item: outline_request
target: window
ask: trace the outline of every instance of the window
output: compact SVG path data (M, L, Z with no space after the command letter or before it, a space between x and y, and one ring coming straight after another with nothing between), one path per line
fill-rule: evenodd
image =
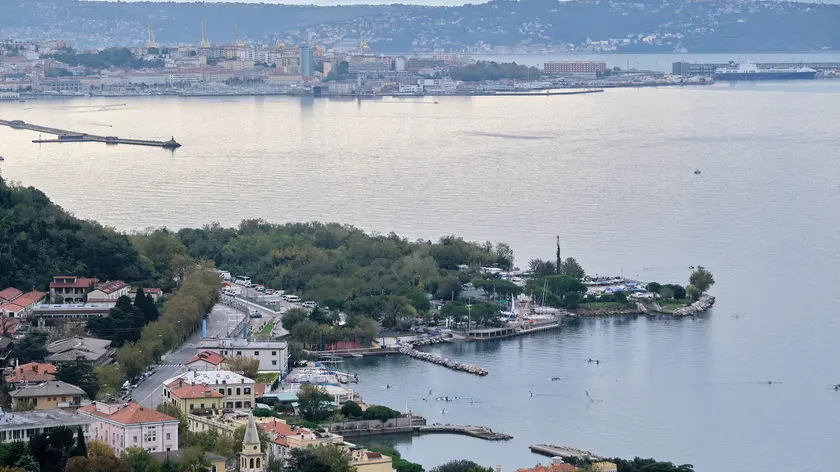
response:
M251 406L251 402L246 400L244 403L244 407L246 408L250 408Z
M194 405L190 404L189 406L189 410L192 411L194 409Z
M133 442L136 443L137 443L137 436L135 436L137 435L133 436Z
M256 458L256 468L260 468L260 458Z
M241 395L241 388L237 387L236 390L236 394L237 396Z
M204 409L205 407L203 403L200 404L200 409Z
M272 365L276 365L275 366L277 365L277 360L272 360Z
M276 351L271 351L271 355L274 356L278 355L277 354Z
M229 388L227 390L227 395L230 395L228 396L232 395L232 390L233 389Z
M250 468L254 469L254 458L250 458L249 465L250 463Z
M238 408L242 408L242 403L241 401L237 401L236 403L235 401L235 407Z
M244 390L244 394L249 395L251 392L251 388L249 387L245 387Z
M166 440L170 440L171 438L171 433L166 433Z
M221 389L218 389L220 394L224 395L225 393L225 389L223 388L219 388Z
M242 355L242 351L237 351L237 356L241 356Z
M259 351L254 351L254 355L257 356L259 356Z

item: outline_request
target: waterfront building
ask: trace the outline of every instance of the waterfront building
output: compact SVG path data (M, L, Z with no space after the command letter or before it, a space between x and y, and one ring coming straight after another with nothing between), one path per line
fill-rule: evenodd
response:
M299 72L302 76L307 77L313 76L314 71L313 67L314 61L312 49L309 45L301 45L299 49Z
M21 388L10 393L12 408L16 410L32 409L43 410L66 409L74 409L91 404L87 399L87 394L80 388L62 381L53 380L36 385Z
M263 472L263 456L259 436L252 412L249 412L247 424L240 454L240 463L239 472Z
M50 381L55 380L56 369L53 364L31 362L26 364L16 367L11 374L5 377L5 382L13 389L36 385Z
M549 75L558 75L573 76L576 74L592 74L597 75L605 73L606 69L606 63L598 61L549 61L544 64L544 72Z
M201 341L201 347L207 351L215 352L227 358L242 356L259 360L259 371L268 372L279 372L284 376L288 370L289 349L286 342L276 341L257 342L241 338L207 338Z
M135 403L113 403L97 402L93 405L80 408L77 413L91 421L91 438L107 443L118 457L129 447L139 447L150 452L171 451L178 450L178 432L179 420L159 412L153 409L144 407Z
M204 385L215 390L224 396L224 405L219 406L225 408L252 408L256 401L256 381L233 372L221 371L188 371L165 381L162 392L163 401L173 401L172 390L187 385Z
M7 443L19 441L28 442L31 437L51 430L59 426L63 426L75 431L77 428L81 427L85 436L88 436L91 422L88 418L60 410L40 410L21 412L9 412L0 410L0 442Z
M81 303L85 301L88 293L93 290L94 285L98 282L98 279L73 276L54 276L53 281L49 284L50 298L52 301L56 301L58 297L61 297L65 303Z
M79 360L83 360L96 365L103 365L109 363L115 353L115 349L111 347L111 341L109 340L77 336L56 341L47 345L47 350L49 354L46 359L50 363L58 365L64 362L69 362Z
M127 283L117 280L107 282L97 285L95 289L88 293L87 300L90 302L115 301L122 296L127 296L129 292L130 287Z

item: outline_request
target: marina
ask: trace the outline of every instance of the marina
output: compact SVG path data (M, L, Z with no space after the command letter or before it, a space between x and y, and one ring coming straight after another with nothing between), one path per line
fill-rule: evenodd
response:
M176 149L182 145L175 141L174 137L166 141L147 140L128 138L122 138L115 136L102 136L50 127L28 123L21 120L0 120L0 125L7 126L13 129L36 131L36 132L56 135L57 139L38 139L31 141L34 143L59 143L82 142L100 142L112 145L119 144L159 147L169 149Z

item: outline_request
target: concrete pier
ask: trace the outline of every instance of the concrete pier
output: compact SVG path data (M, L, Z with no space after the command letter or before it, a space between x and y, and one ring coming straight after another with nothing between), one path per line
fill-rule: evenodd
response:
M496 432L489 428L482 426L439 424L430 425L417 427L417 432L421 434L430 433L437 433L458 434L465 435L491 441L501 441L513 439L513 437L507 434Z
M549 444L536 444L528 447L534 453L545 455L551 457L558 457L567 458L572 457L595 460L603 459L590 451L571 447Z
M115 136L104 136L78 132L27 123L21 120L0 120L0 125L7 126L14 129L18 129L34 131L59 136L55 139L41 139L33 140L34 143L57 143L80 142L102 142L108 144L122 144L148 146L175 149L182 145L175 141L173 136L170 140L164 141L147 140L128 138L122 138Z

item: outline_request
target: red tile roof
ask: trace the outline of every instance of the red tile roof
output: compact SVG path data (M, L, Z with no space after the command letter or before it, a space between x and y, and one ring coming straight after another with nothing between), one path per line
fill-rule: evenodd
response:
M200 352L191 358L186 364L187 365L201 360L217 366L221 364L226 358L220 354L208 350Z
M108 419L125 425L171 421L178 421L177 419L159 412L153 409L141 406L135 403L128 403L127 405L114 413L109 415L96 409L96 405L85 406L78 410L83 411L97 417Z
M198 384L194 385L185 384L185 385L170 390L171 395L183 399L210 398L222 398L225 396L213 389L207 386Z
M268 388L267 384L256 383L254 386L255 397L259 398L263 396Z
M560 463L556 464L549 464L548 466L544 466L540 464L532 468L519 468L514 472L572 472L578 470L574 465L566 463Z
M0 292L0 299L8 301L11 301L23 294L23 292L17 289L12 287L8 287Z
M24 310L24 307L22 307L14 303L8 302L4 303L0 303L0 311L7 311L13 313L18 313Z
M42 300L46 297L46 293L37 291L31 291L21 296L14 300L15 304L26 308Z
M45 382L55 380L56 369L54 365L45 363L39 363L31 362L17 367L10 375L6 377L6 383L35 382Z
M73 276L55 276L49 286L51 288L87 288L96 283L99 280L95 278L80 278ZM75 279L75 282L56 282L57 279Z
M273 420L269 422L262 422L258 424L264 430L269 433L278 435L280 437L295 436L299 434L303 434L306 435L311 434L311 431L305 428L294 427L282 421Z
M114 281L110 281L99 285L96 289L104 293L109 294L116 292L128 286L128 284L119 280Z

